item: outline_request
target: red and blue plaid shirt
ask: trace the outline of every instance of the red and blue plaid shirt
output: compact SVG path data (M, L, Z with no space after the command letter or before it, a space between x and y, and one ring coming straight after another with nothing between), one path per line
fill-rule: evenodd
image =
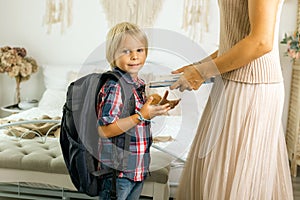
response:
M140 181L144 180L149 170L150 160L150 148L152 141L150 130L150 122L140 122L131 130L135 130L131 134L131 138L129 151L128 162L126 169L121 170L118 177L125 177L135 181ZM100 90L98 97L99 100L97 108L98 110L98 125L103 126L113 123L120 118L124 104L123 106L121 87L119 83L113 80L108 80ZM143 87L145 85L144 81L138 78L135 82L130 75L125 73L119 69L115 67L115 71L122 74L126 83L127 84L131 84L133 86L132 92L134 96L135 102L135 110L139 111L145 102L145 98L144 91L141 96L138 93L138 88ZM113 146L112 138L107 138L101 137L99 140L99 159L103 165L112 167L114 164L114 157L112 156ZM124 138L124 133L122 134L115 138ZM121 149L120 154L122 154L123 149Z

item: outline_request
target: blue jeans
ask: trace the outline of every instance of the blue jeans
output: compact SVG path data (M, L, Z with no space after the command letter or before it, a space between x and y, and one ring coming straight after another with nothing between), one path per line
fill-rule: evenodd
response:
M116 182L116 186L117 200L138 200L142 191L143 185L143 183L145 182L141 181L136 182L126 178L117 178ZM99 200L109 200L111 199L110 196L112 188L112 178L108 178L104 179L101 185L101 189L102 188L99 195Z

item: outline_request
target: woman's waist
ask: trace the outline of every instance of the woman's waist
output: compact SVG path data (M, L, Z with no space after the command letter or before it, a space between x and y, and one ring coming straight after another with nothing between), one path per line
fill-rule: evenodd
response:
M241 82L250 83L271 83L282 82L283 80L282 72L280 67L272 66L252 66L247 65L238 69L222 74L222 77L225 79Z
M251 83L269 83L282 82L283 79L282 72L280 64L279 55L277 57L276 51L272 51L252 61L246 65L244 66L229 72L222 74L222 77L229 80L232 80L240 82Z

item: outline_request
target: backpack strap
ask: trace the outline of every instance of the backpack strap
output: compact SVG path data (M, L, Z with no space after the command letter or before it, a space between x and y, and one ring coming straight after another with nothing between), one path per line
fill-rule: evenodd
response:
M110 199L112 200L116 200L117 198L117 191L116 187L117 183L116 184L117 176L117 170L113 170L112 185L112 190L110 192Z
M118 81L120 83L122 95L122 99L124 106L122 110L122 113L120 117L121 118L129 117L135 113L135 100L134 96L132 92L133 87L130 85L126 83L126 82L120 73L110 71L103 73L101 79L101 84L99 84L99 88L97 91L101 90L100 89L108 79L110 79ZM125 152L129 153L129 147L131 138L130 134L125 134L125 143L124 148Z
M97 91L100 91L100 89L104 84L104 83L110 79L118 81L120 83L122 95L122 101L124 105L120 118L123 118L128 117L135 113L135 100L134 96L132 92L133 87L129 85L129 84L125 82L124 77L119 73L111 71L109 71L102 74L100 84L99 83L97 87L98 87ZM125 133L124 146L124 151L123 162L121 167L123 170L127 166L129 154L130 143L131 139L131 135L127 133ZM113 169L112 185L112 189L110 195L111 199L117 199L116 188L116 182L118 171L117 169ZM114 144L113 148L113 152L117 152L117 141L116 137L113 137L112 140ZM98 94L97 93L96 99L98 98ZM115 153L113 155L115 158Z
M135 98L132 91L133 87L127 83L126 82L122 76L120 79L119 79L122 90L122 99L124 106L122 110L121 118L124 118L132 115L135 114ZM126 167L128 163L128 159L130 152L130 144L131 138L130 131L129 129L126 133L125 131L124 147L124 151L123 162L121 167L122 169L126 169L128 167Z

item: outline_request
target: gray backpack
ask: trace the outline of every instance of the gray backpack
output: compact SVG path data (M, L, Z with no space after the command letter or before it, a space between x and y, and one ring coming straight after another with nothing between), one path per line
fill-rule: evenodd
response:
M102 179L109 176L113 176L113 188L111 192L112 199L116 198L116 169L99 170L99 161L97 157L98 153L98 147L99 135L97 129L97 99L99 91L106 81L110 79L120 81L122 94L124 105L124 112L122 117L126 117L134 113L135 105L131 87L127 84L126 85L120 73L109 71L104 73L95 73L87 75L75 81L70 84L67 91L66 102L63 108L63 114L61 123L60 138L60 144L65 163L72 181L77 190L90 196L98 196L101 182ZM125 139L124 152L129 152L130 134L124 134ZM113 140L114 144L117 140Z

